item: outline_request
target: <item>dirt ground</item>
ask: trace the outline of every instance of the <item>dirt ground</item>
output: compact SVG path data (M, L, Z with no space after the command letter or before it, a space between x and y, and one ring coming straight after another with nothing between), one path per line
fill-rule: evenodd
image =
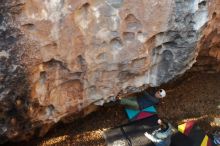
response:
M184 121L191 119L198 119L200 125L207 133L211 133L215 131L220 131L220 126L215 122L220 122L218 118L220 118L220 74L187 73L182 77L175 81L166 85L161 86L166 89L167 93L167 97L161 101L157 108L158 108L159 116L168 119L174 126ZM68 124L64 124L60 123L48 133L45 137L41 138L35 138L29 142L25 142L14 144L11 143L6 145L33 146L97 146L101 146L105 145L105 141L102 137L102 132L107 129L111 127L117 126L121 124L126 122L126 117L122 107L118 105L105 105L104 107L82 119L80 119Z

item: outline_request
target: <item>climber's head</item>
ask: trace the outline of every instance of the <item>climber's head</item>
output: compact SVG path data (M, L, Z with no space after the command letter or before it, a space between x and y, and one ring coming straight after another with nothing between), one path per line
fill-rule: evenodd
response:
M166 95L166 93L164 89L162 89L158 90L155 94L155 97L158 98L164 98Z
M168 121L165 119L162 120L160 119L159 118L157 122L161 129L161 131L165 132L169 127Z

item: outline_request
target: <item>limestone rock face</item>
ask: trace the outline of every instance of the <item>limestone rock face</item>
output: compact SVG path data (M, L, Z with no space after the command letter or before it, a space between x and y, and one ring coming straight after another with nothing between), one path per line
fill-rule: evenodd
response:
M209 7L209 17L210 19L207 24L205 29L204 30L201 35L201 38L197 46L197 48L199 51L199 55L197 59L197 63L195 65L192 69L194 71L219 72L220 70L220 26L219 28L220 20L220 11L219 7L220 5L220 1L212 1L211 5Z
M193 65L198 55L199 50L207 50L204 44L209 41L209 47L212 48L208 56L213 56L219 59L219 53L216 52L219 41L218 37L219 5L217 0L140 0L136 1L132 0L18 0L15 2L12 0L2 0L0 3L1 10L0 21L0 65L0 79L1 83L0 88L0 134L3 139L19 140L24 139L34 134L43 136L52 125L67 116L78 113L82 113L85 109L89 112L94 109L90 106L96 105L100 105L111 100L120 93L121 94L140 91L149 86L158 86L183 73Z

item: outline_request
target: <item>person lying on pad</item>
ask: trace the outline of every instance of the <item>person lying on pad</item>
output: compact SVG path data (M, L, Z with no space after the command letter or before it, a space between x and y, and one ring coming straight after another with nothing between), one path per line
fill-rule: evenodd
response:
M174 129L170 123L162 121L160 118L158 121L158 123L160 127L160 128L156 130L151 133L145 132L144 135L149 139L157 146L170 146L171 142L171 136L174 132Z
M145 90L141 96L133 97L121 98L117 98L119 99L119 103L122 105L124 105L130 108L137 109L143 109L145 108L159 103L159 100L165 97L166 95L166 93L164 89L161 89L157 91L152 94L150 94L146 91Z

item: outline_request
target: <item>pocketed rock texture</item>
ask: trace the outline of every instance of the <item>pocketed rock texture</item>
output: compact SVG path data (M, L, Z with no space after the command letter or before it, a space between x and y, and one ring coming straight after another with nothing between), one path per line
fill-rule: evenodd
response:
M184 73L187 69L191 68L197 57L199 50L207 50L206 46L208 41L210 48L216 48L219 40L213 38L218 37L218 31L219 4L218 0L141 0L137 1L131 0L15 0L2 0L0 3L1 10L0 21L0 57L1 61L0 72L1 87L0 85L1 122L0 133L3 139L17 140L26 139L34 134L42 136L50 129L52 125L62 119L65 122L73 118L64 118L69 116L75 118L77 113L81 115L86 114L94 110L94 105L101 105L112 100L116 95L140 91L150 86L157 86L170 80L175 77ZM212 56L216 57L216 53L209 52L209 57ZM201 67L207 65L202 62ZM214 44L210 40L215 40Z

